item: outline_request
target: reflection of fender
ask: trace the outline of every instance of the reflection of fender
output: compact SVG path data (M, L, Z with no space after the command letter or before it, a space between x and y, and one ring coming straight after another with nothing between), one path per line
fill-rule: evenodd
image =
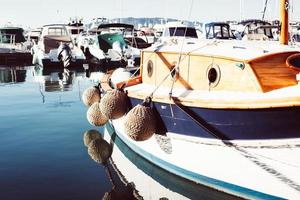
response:
M64 43L61 43L59 47L57 53L58 51L57 59L58 57L58 60L62 61L64 66L64 67L68 67L71 63L72 56L72 52L71 49L68 44Z

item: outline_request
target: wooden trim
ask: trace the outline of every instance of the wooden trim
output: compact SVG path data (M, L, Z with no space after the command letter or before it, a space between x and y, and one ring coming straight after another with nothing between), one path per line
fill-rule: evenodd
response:
M186 52L182 52L181 55L184 56L199 56L213 58L223 59L226 60L238 62L248 62L248 60L235 58L229 57L218 55L204 54L198 53ZM171 51L158 51L155 53L161 53L161 54L165 53L170 54L174 54L179 55L179 52ZM153 51L151 51L143 50L143 52L149 53L153 53Z
M126 87L132 86L142 83L142 76L137 76L139 77L135 77L131 79L130 79L127 81L123 81L116 84L116 87L119 88L120 88L125 84Z
M219 98L211 99L196 99L177 97L179 103L185 106L205 108L212 109L257 109L274 108L278 108L291 107L300 106L300 96L296 96L290 97L286 96L288 97L274 98L269 97L264 99L260 98L256 98L248 99L247 98L240 100L235 100L233 98L227 101ZM152 101L157 102L169 104L174 104L174 102L170 99L168 95L161 96L155 96L154 94ZM128 96L134 98L140 99L142 100L146 98L149 94L141 93L140 91L134 92L127 90Z
M274 53L261 56L250 60L246 61L245 62L250 64L254 62L259 62L263 60L265 60L271 57L275 57L283 54L291 54L300 53L297 51L287 51L283 52L278 52Z

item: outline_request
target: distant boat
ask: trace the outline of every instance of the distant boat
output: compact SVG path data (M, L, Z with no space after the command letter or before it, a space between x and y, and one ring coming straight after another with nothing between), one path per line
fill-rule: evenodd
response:
M300 77L300 54L299 49L286 45L288 28L287 17L287 11L284 6L287 1L283 0L282 12L281 43L257 42L234 40L200 40L194 37L184 37L189 32L190 28L170 29L169 36L176 35L171 33L183 33L183 37L166 38L162 43L154 45L141 52L141 67L139 76L116 84L119 92L124 91L128 98L127 106L129 111L121 117L104 116L110 119L105 127L110 134L116 134L129 148L147 160L167 171L185 179L234 196L249 199L300 199L300 122ZM106 91L100 103L101 113L104 113L102 101L112 88L109 84L108 75L101 82L102 89Z
M85 53L86 57L92 59L92 58L97 59L98 62L102 63L108 63L111 65L124 66L130 66L132 67L139 64L140 56L140 50L134 47L136 42L134 37L132 36L134 29L133 25L128 24L112 23L107 24L100 24L94 34L87 33L80 41L78 45Z
M34 44L36 44L38 41L41 34L41 28L35 28L37 29L33 29L26 32L25 37L30 48L32 48Z
M48 65L53 65L57 66L59 65L65 67L77 65L81 65L82 66L85 60L85 57L81 50L75 46L73 42L70 34L64 25L60 24L52 24L43 26L39 40L32 48L33 59L32 62L33 64L37 64L41 66Z
M175 21L173 22L169 22L165 24L164 24L162 29L159 29L162 31L160 37L158 37L157 42L159 43L170 40L170 38L199 38L197 31L194 26L190 26L183 22L179 21ZM158 32L157 34L159 34Z
M266 40L264 41L273 40L279 40L278 35L279 37L279 25L272 25L272 24L268 22L263 20L254 19L252 20L244 20L238 23L235 27L236 32L239 32L239 35L240 39L247 40Z
M203 25L203 33L205 34L205 38L208 39L236 39L230 28L230 26L228 23L222 22L211 22Z
M22 28L18 27L8 26L10 27L1 27L0 30L0 64L5 65L16 64L20 63L21 64L28 64L32 58L30 54L29 47L23 34L24 30Z
M80 33L84 31L84 24L83 24L81 19L73 19L75 20L71 20L66 26L66 27L70 34L73 41L73 43L77 45L77 40L80 34Z
M23 43L26 41L24 36L23 34L24 30L22 28L16 27L4 27L0 28L0 41L1 47L13 48L16 49L23 50L22 42Z

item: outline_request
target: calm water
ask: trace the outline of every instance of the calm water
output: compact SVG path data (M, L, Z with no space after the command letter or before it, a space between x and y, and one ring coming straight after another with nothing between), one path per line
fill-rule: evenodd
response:
M105 165L94 162L88 154L87 148L83 145L83 134L87 131L95 128L88 123L86 117L86 108L81 101L81 94L88 86L95 85L102 74L93 68L92 73L86 73L80 69L68 71L53 69L43 69L30 66L28 67L0 67L0 196L0 200L10 200L61 199L65 200L86 199L218 199L235 199L230 196L196 184L175 176L157 167L133 152L116 135L104 134L103 128L96 128L103 139L112 150L111 157Z
M71 72L69 77L62 73L53 72L39 69L32 67L22 67L14 68L0 67L0 74L0 186L0 199L6 200L23 199L101 199L104 193L110 190L112 186L103 167L90 159L83 144L82 137L83 133L87 130L93 128L87 121L85 116L87 108L83 104L80 99L81 94L86 87L93 85L93 81L85 77L85 73L81 72Z

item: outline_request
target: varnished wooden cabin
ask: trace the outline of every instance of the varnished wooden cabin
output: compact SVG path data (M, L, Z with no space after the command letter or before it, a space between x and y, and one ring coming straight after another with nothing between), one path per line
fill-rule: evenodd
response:
M298 87L298 82L296 76L299 71L294 61L299 57L297 49L285 47L271 42L222 41L214 41L210 40L202 41L190 39L170 41L169 45L162 47L154 47L146 49L142 53L142 64L140 76L136 80L139 82L129 81L137 86L127 88L129 96L136 97L142 99L149 95L155 90L153 98L165 103L169 103L169 91L172 90L173 94L179 98L183 104L197 107L214 108L253 108L276 107L300 105L300 96L296 93L291 92L291 88Z

